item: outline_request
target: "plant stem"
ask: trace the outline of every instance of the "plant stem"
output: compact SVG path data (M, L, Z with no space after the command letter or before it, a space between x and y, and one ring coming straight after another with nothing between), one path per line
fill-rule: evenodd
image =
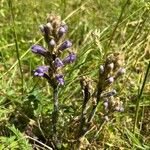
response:
M80 137L83 133L83 126L84 128L86 117L85 119L86 110L87 102L89 101L90 97L89 89L88 86L85 86L84 91L84 95L83 93L84 97L84 98L82 106L82 112L80 120L80 123L78 137Z
M147 67L147 71L146 71L142 86L137 98L136 108L135 117L134 125L133 130L134 135L135 134L135 130L137 125L138 118L138 114L140 105L139 106L140 102L140 99L142 95L146 82L150 68L150 60L149 63Z
M95 106L93 106L93 108L89 116L88 121L89 122L91 122L94 116L98 105L100 101L100 96L102 92L102 90L98 88L97 98L97 102ZM98 86L99 88L99 83Z
M102 91L101 87L100 89L99 87L100 87L98 82L98 87L97 97L97 101L96 105L94 105L91 112L87 121L87 124L86 129L81 136L87 135L86 134L89 130L92 120L95 115L97 108L98 105L100 101L100 98Z
M103 121L99 126L95 135L94 136L95 139L97 136L100 132L106 123L106 120L103 120Z
M57 140L57 127L58 115L59 111L58 113L59 109L58 102L58 86L54 87L53 88L53 99L54 107L53 108L52 119L53 133L56 140Z

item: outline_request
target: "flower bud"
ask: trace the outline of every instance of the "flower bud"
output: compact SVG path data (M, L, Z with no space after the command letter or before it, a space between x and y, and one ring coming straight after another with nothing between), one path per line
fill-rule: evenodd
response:
M116 90L113 89L111 92L106 93L106 95L104 96L108 97L113 96L117 93Z
M50 30L54 29L53 28L50 22L49 21L46 25L46 27Z
M126 71L125 68L120 68L117 73L118 75L122 75L125 74Z
M68 40L66 41L59 46L61 47L57 48L62 51L66 49L71 47L72 46L72 42L71 42Z
M114 63L111 63L106 66L109 67L112 71L114 67Z
M55 46L56 44L54 40L55 39L51 39L49 43L51 46Z
M67 25L63 25L65 26L61 26L59 29L58 33L59 37L61 37L66 33L68 28Z
M118 106L117 106L114 108L116 109L114 110L119 112L120 111L120 107Z
M44 33L44 25L40 25L39 28L42 33Z
M122 106L119 111L122 112L124 112L124 108Z
M62 21L61 26L65 28L66 31L68 31L68 27L64 21Z
M106 102L105 100L104 105L105 109L108 109L108 105L109 105L107 100Z
M116 74L114 78L116 79L122 75L125 74L126 71L125 68L120 68Z
M114 82L114 78L113 77L109 77L107 80L108 83L110 84Z
M104 119L107 121L109 121L109 117L108 116L104 116Z
M32 52L36 54L39 54L45 56L47 52L44 48L39 45L33 45L31 48Z
M100 74L103 74L104 72L104 66L102 65L101 64L99 70Z
M121 106L119 105L115 107L115 111L122 112L124 112L124 108Z

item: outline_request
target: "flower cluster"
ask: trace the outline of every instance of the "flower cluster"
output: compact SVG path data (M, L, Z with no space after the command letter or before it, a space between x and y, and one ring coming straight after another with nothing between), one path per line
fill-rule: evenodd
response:
M98 80L96 80L96 84L95 84L87 77L83 77L80 82L83 93L82 113L81 115L78 135L77 135L79 138L84 136L89 130L91 128L93 118L94 118L96 111L100 101L103 103L103 109L101 113L104 121L108 121L109 119L112 115L114 111L122 112L124 111L123 104L120 100L121 99L113 97L117 94L116 90L111 88L113 84L119 77L125 73L125 69L123 68L122 67L124 58L122 57L124 56L119 53L113 53L115 54L111 54L106 57L106 60L103 65L100 65L99 69L99 73ZM90 99L92 100L92 104L90 108Z
M65 22L61 21L61 18L57 16L50 14L47 18L47 23L42 25L40 25L40 29L44 37L45 41L47 45L47 48L43 48L42 46L38 45L33 45L31 48L32 52L39 55L43 56L45 59L45 66L40 66L35 70L34 71L34 75L46 78L49 82L51 86L55 87L58 85L64 85L64 76L62 72L62 68L66 65L72 63L76 60L76 54L68 49L72 46L72 42L69 40L64 40L64 37L68 30L68 27ZM65 58L62 58L62 54L65 50L68 54Z
M100 65L99 74L99 81L98 88L102 90L100 91L103 91L100 98L103 99L104 111L104 118L107 120L109 120L109 116L115 111L122 112L124 111L123 104L118 97L114 97L117 93L115 89L112 89L110 87L118 78L126 72L125 68L122 67L123 63L123 55L122 55L118 53L113 53L115 54L108 55L104 64L105 65ZM108 88L111 89L111 90L108 91L110 92L106 92Z

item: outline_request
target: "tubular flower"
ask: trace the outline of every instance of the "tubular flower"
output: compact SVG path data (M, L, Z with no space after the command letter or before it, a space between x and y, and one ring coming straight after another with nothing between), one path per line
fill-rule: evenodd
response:
M68 40L66 41L59 46L61 47L57 48L61 51L65 50L66 49L71 47L72 46L72 42Z
M31 48L32 52L36 54L38 54L44 56L45 56L47 52L42 46L38 45L33 45Z
M74 53L70 53L65 59L64 57L63 63L67 64L68 63L73 63L76 59L76 55Z
M57 74L56 77L56 79L60 85L64 85L64 76L60 74Z
M56 58L54 62L55 63L55 67L58 68L64 66L63 62L58 58Z
M49 67L47 66L40 66L35 70L34 71L34 76L39 76L44 77L46 72L48 72Z

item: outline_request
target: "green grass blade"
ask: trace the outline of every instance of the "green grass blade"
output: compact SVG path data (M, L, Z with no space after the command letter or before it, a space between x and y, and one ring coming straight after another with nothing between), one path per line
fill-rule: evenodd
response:
M150 68L150 61L147 67L147 71L146 71L142 86L140 90L137 98L136 107L135 118L133 132L135 135L135 130L137 126L138 117L139 113L139 109L140 105L139 107L140 101L140 99L142 95L146 82Z
M23 97L24 89L23 91L24 85L23 87L24 83L23 74L21 63L19 52L19 48L17 36L15 26L15 22L13 9L12 2L11 0L8 0L8 3L11 15L12 22L12 26L13 34L15 45L16 50L17 58L19 64L19 68L21 77L22 89L22 95Z

